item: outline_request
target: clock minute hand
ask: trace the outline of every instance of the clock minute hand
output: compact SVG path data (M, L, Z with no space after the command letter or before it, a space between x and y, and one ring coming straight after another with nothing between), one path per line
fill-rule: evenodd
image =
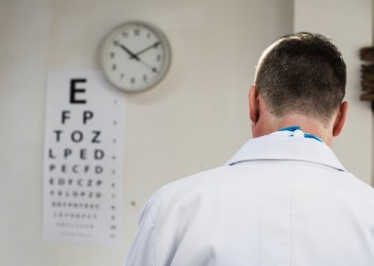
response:
M126 52L130 55L130 59L133 58L138 61L140 61L139 57L131 51L125 46L122 44L118 45Z
M155 42L155 43L147 47L136 53L129 57L131 58L138 57L138 55L139 55L153 48L157 48L157 46L161 43L159 42Z

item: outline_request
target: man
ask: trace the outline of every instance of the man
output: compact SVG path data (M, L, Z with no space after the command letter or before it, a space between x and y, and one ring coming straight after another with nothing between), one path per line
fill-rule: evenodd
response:
M125 266L204 266L208 265L221 266L265 265L325 266L341 265L358 266L374 266L374 190L346 171L330 149L334 138L340 134L347 116L347 103L343 102L346 80L346 67L342 57L335 45L323 36L304 32L283 37L271 45L261 56L256 70L255 81L249 92L249 106L253 137L229 161L226 165L185 178L165 186L152 196L143 209L137 235L127 257Z

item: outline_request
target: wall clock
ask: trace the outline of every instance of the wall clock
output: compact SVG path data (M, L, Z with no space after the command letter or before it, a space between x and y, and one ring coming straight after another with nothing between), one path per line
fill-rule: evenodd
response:
M101 67L106 77L112 84L121 89L128 92L140 92L151 88L160 82L167 72L169 68L171 59L171 54L169 42L163 33L157 28L147 23L135 21L130 21L119 26L109 33L103 41L100 51L100 55Z

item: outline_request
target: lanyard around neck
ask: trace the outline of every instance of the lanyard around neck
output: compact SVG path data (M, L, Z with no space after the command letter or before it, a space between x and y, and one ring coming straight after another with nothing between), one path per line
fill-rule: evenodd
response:
M301 128L300 126L291 126L289 127L283 128L277 131L285 131L289 132L289 136L292 137L298 137L311 138L316 140L322 143L323 143L323 140L316 136L312 134L308 133L304 133Z

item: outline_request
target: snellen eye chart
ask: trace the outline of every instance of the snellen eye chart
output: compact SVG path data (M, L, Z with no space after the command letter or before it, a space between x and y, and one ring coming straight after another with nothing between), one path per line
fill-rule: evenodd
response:
M92 244L118 245L122 242L121 235L123 167L124 161L123 155L124 121L124 102L123 95L120 91L108 86L99 73L94 71L57 71L49 73L48 81L45 128L44 168L43 227L44 240L55 242L72 242Z

